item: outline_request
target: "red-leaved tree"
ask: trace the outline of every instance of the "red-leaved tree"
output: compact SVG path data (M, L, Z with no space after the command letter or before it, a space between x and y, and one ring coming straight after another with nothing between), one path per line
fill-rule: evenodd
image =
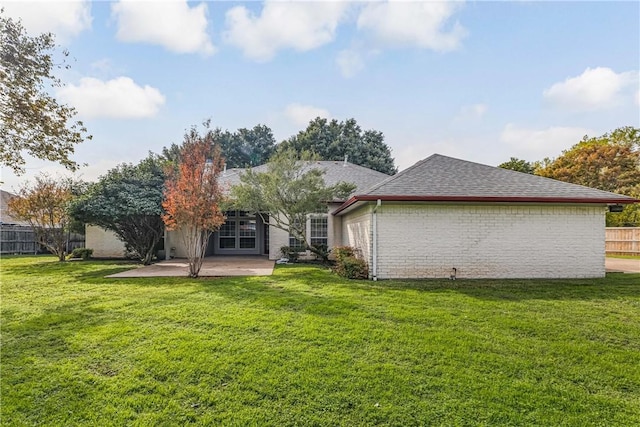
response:
M168 230L180 230L185 244L189 266L189 276L194 278L198 276L210 236L215 231L225 222L226 218L220 207L224 196L217 180L224 164L218 147L214 145L211 136L202 137L193 128L185 137L177 167L168 170L168 176L165 186L163 206L166 212L163 216L163 220Z

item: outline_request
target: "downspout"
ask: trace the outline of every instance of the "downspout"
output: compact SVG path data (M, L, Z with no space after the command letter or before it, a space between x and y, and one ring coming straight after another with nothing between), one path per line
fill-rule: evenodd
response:
M372 277L373 281L377 281L377 245L378 247L377 240L377 210L381 205L381 199L378 199L376 205L373 210L372 219L372 235L373 233L372 240Z

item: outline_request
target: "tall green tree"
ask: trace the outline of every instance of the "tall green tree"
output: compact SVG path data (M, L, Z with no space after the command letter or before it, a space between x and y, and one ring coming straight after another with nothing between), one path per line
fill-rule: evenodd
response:
M227 167L246 168L261 165L267 162L274 152L276 147L274 138L271 129L264 125L259 124L250 129L243 128L239 129L235 132L223 131L217 129L214 138L215 143L220 146L221 152L225 159Z
M266 163L275 151L276 147L275 140L271 129L265 125L259 124L250 129L242 128L234 132L227 130L222 130L221 128L211 129L209 119L203 123L205 130L203 137L209 140L214 144L218 146L228 168L243 168L257 166ZM163 156L171 160L178 161L182 147L176 144L172 144L171 146L163 148Z
M631 196L636 198L640 196L640 129L628 126L616 129L609 133L596 137L585 136L582 140L555 159L538 168L535 174L555 179ZM614 226L629 224L640 225L640 205L627 205L622 213L607 214L607 225Z
M151 263L157 246L164 234L164 224L161 217L163 213L162 205L165 176L164 171L165 161L155 154L149 154L149 156L136 165L123 163L112 169L89 188L87 192L72 203L71 210L73 217L85 223L96 225L113 232L125 245L128 251L132 253L146 265Z
M0 9L0 165L8 167L18 174L24 173L25 160L23 156L25 152L37 158L58 162L70 170L75 170L80 166L69 157L74 153L74 146L86 139L91 139L91 135L86 135L87 130L81 121L72 122L76 112L74 108L59 103L50 93L52 89L62 85L62 81L53 74L55 69L64 66L64 58L62 64L56 64L54 57L55 50L54 37L50 32L33 37L28 35L21 23L5 16ZM65 51L61 54L63 58L69 54Z
M529 174L533 174L535 169L535 165L523 159L519 159L515 157L511 157L509 161L501 163L498 167L505 169L507 169L525 173Z
M234 203L241 209L258 213L266 223L268 214L269 225L287 232L298 240L304 243L305 248L321 257L326 257L326 252L311 244L306 232L307 219L310 214L326 210L326 201L345 198L355 189L354 185L342 182L332 186L326 186L323 176L324 170L308 167L309 161L315 158L308 153L298 154L295 150L289 149L276 153L267 164L267 172L255 172L249 169L240 176L241 183L231 188Z
M384 133L374 130L363 131L354 118L339 122L334 119L330 121L319 117L310 122L307 128L279 145L279 149L283 150L292 149L299 153L307 151L317 155L320 160L343 160L347 156L349 162L391 175L396 173L397 169L391 156L391 151L384 141Z

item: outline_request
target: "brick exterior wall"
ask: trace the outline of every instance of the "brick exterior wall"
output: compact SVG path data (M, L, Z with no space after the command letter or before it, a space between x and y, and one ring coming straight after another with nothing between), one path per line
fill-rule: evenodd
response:
M282 256L280 249L281 247L289 245L289 235L286 231L270 226L269 229L269 259L274 260L280 259Z
M372 246L372 216L373 206L366 206L353 211L342 217L342 238L341 245L351 246L360 250L362 258L368 263L370 271L372 267L372 254L371 250Z
M538 278L603 277L605 273L604 262L605 229L604 224L605 206L544 206L388 204L383 203L378 210L378 278L448 278L453 267L457 268L457 278ZM363 248L363 252L369 252L370 243L370 207L343 215L343 243Z
M102 258L123 258L125 255L125 244L117 238L117 237L113 232L97 226L87 225L85 229L85 247L88 248L93 249L93 257Z

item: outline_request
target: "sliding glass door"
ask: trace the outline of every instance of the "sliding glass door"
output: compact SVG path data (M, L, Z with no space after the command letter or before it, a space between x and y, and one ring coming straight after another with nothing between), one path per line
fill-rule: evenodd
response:
M217 233L216 249L216 253L225 254L260 254L260 249L259 241L260 235L259 218L254 214L244 211L230 211L226 213L228 218Z

